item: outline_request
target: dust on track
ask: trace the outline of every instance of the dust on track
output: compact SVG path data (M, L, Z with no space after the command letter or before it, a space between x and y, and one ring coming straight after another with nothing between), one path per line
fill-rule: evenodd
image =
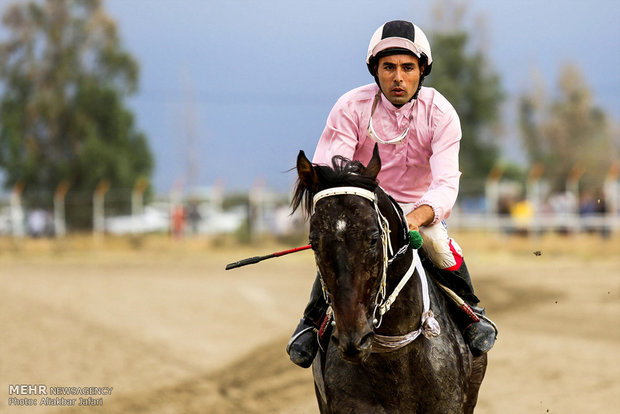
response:
M114 249L81 252L20 249L0 255L0 326L4 327L0 347L0 411L25 413L24 407L7 407L8 384L46 384L52 386L114 386L113 395L104 397L104 412L101 408L37 407L27 412L185 413L251 413L303 414L317 412L310 372L291 365L283 349L304 305L312 279L312 256L304 253L225 273L224 264L271 249L264 246L244 250L214 249L204 245L147 245L138 250ZM620 321L620 241L587 240L589 248L575 255L572 241L558 240L467 240L464 236L458 239L462 246L481 246L469 249L468 262L477 291L492 318L500 325L500 339L491 353L487 376L482 386L477 413L611 412L620 402L620 365L616 357L620 336L617 326ZM542 257L531 254L541 249Z
M106 407L108 413L135 413L170 412L199 413L206 412L214 414L245 413L253 414L282 412L288 408L295 407L300 401L313 399L313 395L308 393L308 384L311 379L309 372L293 367L287 359L282 357L282 344L288 340L285 336L255 349L248 355L222 369L186 379L175 384L138 393L125 394Z

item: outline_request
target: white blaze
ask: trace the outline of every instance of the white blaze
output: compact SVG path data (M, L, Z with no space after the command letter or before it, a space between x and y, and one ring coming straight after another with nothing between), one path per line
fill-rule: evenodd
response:
M346 222L343 220L341 219L336 222L336 230L339 232L344 232L346 228Z

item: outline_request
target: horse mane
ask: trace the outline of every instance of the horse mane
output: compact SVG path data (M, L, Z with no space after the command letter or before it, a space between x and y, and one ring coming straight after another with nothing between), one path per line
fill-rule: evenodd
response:
M301 206L306 216L311 215L313 203L313 198L316 193L328 188L343 186L350 186L359 187L374 192L378 185L378 181L374 178L370 177L364 175L366 168L360 161L353 161L342 156L337 155L332 158L332 167L328 166L313 164L313 168L316 174L317 179L312 188L309 188L298 178L295 185L293 197L291 202L292 214Z

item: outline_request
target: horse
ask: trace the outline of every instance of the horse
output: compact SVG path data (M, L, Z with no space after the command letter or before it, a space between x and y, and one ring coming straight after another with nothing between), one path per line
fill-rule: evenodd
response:
M473 413L487 364L487 354L474 358L465 343L453 315L456 313L438 284L424 271L417 251L409 246L408 225L400 207L378 184L377 176L382 166L377 145L372 156L367 165L338 156L333 158L331 167L312 164L301 150L297 158L297 179L292 202L293 211L301 207L310 218L309 236L332 322L322 327L331 329L331 340L325 341L312 365L316 398L321 413L387 413L391 414L406 413ZM432 266L425 260L427 270Z

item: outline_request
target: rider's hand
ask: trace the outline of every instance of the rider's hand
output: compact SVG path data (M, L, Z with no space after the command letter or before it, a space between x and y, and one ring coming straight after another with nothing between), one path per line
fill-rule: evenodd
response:
M432 208L428 205L421 205L406 216L407 222L408 222L409 230L419 231L419 227L427 225L431 223L434 219L434 212Z

